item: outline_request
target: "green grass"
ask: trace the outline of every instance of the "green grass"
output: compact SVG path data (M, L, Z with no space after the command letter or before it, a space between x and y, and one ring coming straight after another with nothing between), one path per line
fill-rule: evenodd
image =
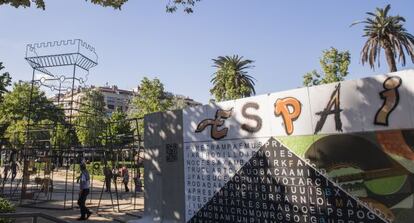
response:
M94 180L97 180L104 181L105 177L103 173L103 169L104 165L100 162L97 161L97 162L90 162L87 166L88 171L92 177L93 174ZM133 169L131 168L133 164L133 162L120 162L119 165L126 165L130 172L130 176L132 176L132 173ZM76 164L75 167L75 171L78 175L80 172L80 168L79 164ZM144 169L142 166L140 169L141 174L141 178L143 177ZM99 164L99 169L94 169L93 166L97 163ZM74 165L71 165L70 170L72 170L73 166ZM112 171L112 165L108 165L111 169Z
M303 159L306 152L313 143L323 137L325 136L323 135L310 135L308 136L280 136L275 138L279 140L280 140L282 144L283 144L291 151Z

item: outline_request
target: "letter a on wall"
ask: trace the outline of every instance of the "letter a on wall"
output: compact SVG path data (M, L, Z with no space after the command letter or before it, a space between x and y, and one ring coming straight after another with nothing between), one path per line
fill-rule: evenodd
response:
M320 112L317 112L316 115L320 115L320 118L316 125L316 126L314 134L316 134L320 131L321 131L325 123L328 116L329 115L334 114L334 115L336 130L342 132L342 122L340 116L340 112L342 112L342 109L340 109L340 90L341 84L339 83L332 94L328 103L324 110Z

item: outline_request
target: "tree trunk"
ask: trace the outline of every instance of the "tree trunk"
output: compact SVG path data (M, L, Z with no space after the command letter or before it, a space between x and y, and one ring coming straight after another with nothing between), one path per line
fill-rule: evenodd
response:
M389 71L392 72L396 72L397 70L396 64L393 51L392 51L391 47L387 44L387 45L388 46L384 47L387 63L389 67Z

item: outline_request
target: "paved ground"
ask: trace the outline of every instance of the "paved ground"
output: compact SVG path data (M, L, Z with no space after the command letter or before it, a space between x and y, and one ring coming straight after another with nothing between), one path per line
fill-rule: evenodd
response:
M96 213L93 209L94 212L87 221L80 221L83 222L126 222L130 220L135 220L139 219L142 213L139 211L126 213L108 212L108 211ZM81 222L76 220L79 216L79 209L67 210L49 210L33 208L23 208L19 207L16 212L40 212L52 216L65 220L69 222ZM18 223L31 223L33 219L20 219L15 222ZM43 219L38 219L38 223L42 223L51 222Z
M103 192L103 182L94 179L92 188L87 200L87 204L94 213L87 222L125 222L131 220L138 219L142 215L143 207L143 193L141 192L125 192L122 184L119 179L117 183L117 190L115 190L115 184L112 182L112 193L107 192ZM75 220L80 216L77 206L77 202L79 187L77 183L72 184L72 174L66 175L65 171L54 172L53 179L53 192L46 193L41 191L38 185L33 184L29 189L34 192L32 199L25 200L20 207L17 208L17 212L39 212L63 219L70 222L79 222ZM13 194L12 198L16 199L15 204L20 205L17 200L20 191L19 184L19 176L12 185L8 181L4 186L3 193L7 195ZM31 219L20 219L16 222L31 222ZM39 219L39 222L50 222ZM133 184L129 185L131 191ZM67 178L69 183L65 183Z

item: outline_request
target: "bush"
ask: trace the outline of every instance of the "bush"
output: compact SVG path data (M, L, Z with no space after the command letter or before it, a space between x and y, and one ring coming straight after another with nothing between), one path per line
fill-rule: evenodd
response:
M11 213L15 212L15 208L13 204L9 201L6 199L0 197L0 213ZM9 223L14 222L14 220L5 218L0 218L0 223Z

